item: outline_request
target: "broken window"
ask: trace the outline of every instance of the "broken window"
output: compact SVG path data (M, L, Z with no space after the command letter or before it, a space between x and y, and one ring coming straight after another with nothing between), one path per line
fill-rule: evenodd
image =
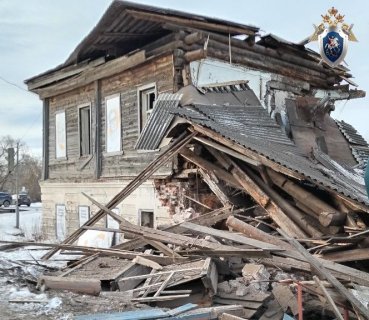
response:
M109 97L107 97L105 102L106 108L106 151L108 153L121 151L121 117L120 98L120 94Z
M154 213L153 211L145 210L140 210L139 215L140 222L139 220L140 226L154 228Z
M145 86L138 89L138 95L139 117L139 128L140 132L141 132L147 121L154 107L154 103L156 98L156 86L155 84L152 84Z
M80 146L80 155L82 156L91 154L91 110L90 106L85 106L87 107L83 107L79 108L79 126Z

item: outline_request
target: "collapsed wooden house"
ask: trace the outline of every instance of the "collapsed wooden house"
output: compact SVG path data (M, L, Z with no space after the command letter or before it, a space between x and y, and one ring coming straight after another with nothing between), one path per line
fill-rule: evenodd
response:
M84 225L85 231L95 228L86 221L97 211L102 212L83 192L134 224L153 227L169 223L173 215L181 216L190 207L199 212L231 204L237 207L252 207L250 219L270 219L290 236L299 238L320 237L324 235L365 228L369 204L360 173L369 154L369 145L350 124L332 119L330 115L336 101L363 97L366 93L357 89L348 70L343 65L333 69L321 63L318 55L302 45L291 43L271 34L259 37L257 27L116 0L112 3L96 26L62 65L25 81L28 88L39 95L43 102L43 177L42 181L43 229L45 236L71 240L77 227ZM137 175L141 180L125 194L115 195ZM142 171L160 152L164 152L167 158ZM104 225L94 229L117 228L114 219L107 219ZM187 147L178 144L176 149L167 145L174 139L186 142ZM366 260L367 254L362 249L358 249Z

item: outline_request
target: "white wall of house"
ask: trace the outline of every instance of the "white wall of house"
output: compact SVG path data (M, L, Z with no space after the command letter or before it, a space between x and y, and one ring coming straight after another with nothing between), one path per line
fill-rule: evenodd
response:
M83 183L61 183L45 181L41 183L42 203L43 209L42 231L44 236L48 239L56 239L56 230L58 230L56 223L56 208L65 205L65 224L66 228L65 233L67 237L80 226L79 215L79 206L88 206L90 210L90 215L95 213L100 209L91 203L82 193L83 192L87 194L102 204L106 204L129 183L129 180L121 180L119 181L114 181L93 183L89 182ZM171 221L167 208L161 206L156 194L153 182L149 180L144 183L120 204L117 207L120 215L132 223L137 224L140 222L140 211L154 211L154 227L161 224L166 224ZM106 228L106 220L105 218L96 225Z

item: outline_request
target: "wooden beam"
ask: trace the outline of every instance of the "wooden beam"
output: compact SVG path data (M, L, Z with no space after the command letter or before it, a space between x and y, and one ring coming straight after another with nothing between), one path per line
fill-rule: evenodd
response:
M39 94L41 98L45 98L57 95L71 90L80 87L87 85L101 79L109 77L127 70L141 64L146 61L145 51L140 51L136 53L131 55L126 55L105 63L92 68L89 68L83 71L71 79L68 79L56 84L51 85L44 88L37 88L33 90L35 92Z
M184 197L197 204L209 210L212 210L212 208L204 204L197 200L186 195L183 195Z
M101 155L102 151L101 146L101 138L102 134L101 123L101 115L100 117L101 111L101 80L96 80L95 83L95 94L94 115L95 121L94 142L95 162L94 175L95 179L99 179L101 174Z
M127 12L134 17L138 19L147 20L156 22L171 23L184 26L191 27L218 32L221 32L227 34L238 34L253 35L255 34L255 30L248 29L247 27L241 27L225 25L204 21L199 21L195 19L192 19L159 14L149 12L139 11L132 9L128 9Z
M47 98L43 99L43 137L42 144L43 142L42 158L42 175L41 179L46 181L49 177L49 140L50 112L49 113L50 105L49 100L50 99Z
M223 187L215 177L214 179L214 174L209 173L208 171L201 168L199 168L199 172L203 179L203 180L208 186L212 192L216 195L219 200L223 205L224 206L230 205L232 202L230 198L227 195Z
M218 166L210 162L195 154L195 153L188 149L183 149L179 154L184 158L190 162L194 163L194 164L203 169L209 171L209 170L214 171L215 175L220 179L224 181L233 187L240 189L240 185L234 177L230 174Z
M94 295L98 295L101 290L101 283L99 279L93 279L89 278L83 279L72 278L72 277L68 278L64 278L52 276L46 276L42 275L39 280L39 286L47 289L62 290L66 290L79 293Z
M197 133L190 133L184 132L183 134L170 144L168 148L149 164L145 169L111 200L109 202L105 207L110 210L110 209L115 207L131 194L135 190L155 172L162 166L166 163L184 147L188 144ZM97 213L88 220L84 225L71 234L68 238L63 241L63 244L72 243L79 238L80 235L85 231L82 227L89 226L93 225L106 215L106 211L101 209ZM49 258L55 254L58 250L58 248L55 248L42 257L44 260ZM112 217L117 216L114 212L110 212ZM123 218L118 216L120 220Z
M359 249L345 250L340 250L336 252L327 253L322 255L322 258L325 259L336 262L343 262L356 261L369 260L369 252L368 248L357 248Z
M120 229L124 231L130 232L136 234L155 240L165 243L169 243L183 247L192 247L205 249L212 250L231 250L231 251L236 249L231 246L224 245L211 242L204 239L199 239L169 232L145 227L137 226L126 226L124 223L120 225ZM268 256L269 254L268 250L254 249L239 249L240 252L242 252L250 257Z
M367 319L369 319L369 311L357 298L336 279L325 267L321 262L316 259L296 240L291 238L282 230L278 228L278 232L285 237L290 244L295 247L298 252L305 258L314 269L314 272L320 276L321 278L325 279L333 285L339 293L351 303L360 313L362 315Z

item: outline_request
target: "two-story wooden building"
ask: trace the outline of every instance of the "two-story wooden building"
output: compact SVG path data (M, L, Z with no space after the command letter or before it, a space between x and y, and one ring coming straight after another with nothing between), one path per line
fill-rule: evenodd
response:
M353 84L347 69L343 67L331 68L320 63L319 56L302 45L297 45L269 35L260 38L256 27L170 10L116 0L112 3L96 26L78 46L64 63L51 70L25 81L30 91L38 94L43 103L43 174L41 183L43 210L43 230L47 237L62 239L86 221L91 213L90 203L80 192L85 192L102 203L106 203L149 163L163 146L147 140L140 142L140 135L159 95L165 101L165 94L170 95L171 103L179 102L181 95L172 96L185 86L200 88L217 84L244 81L254 93L252 99L256 98L290 137L293 133L296 143L308 152L313 144L319 144L321 148L329 149L331 156L351 166L357 164L349 144L342 134L334 138L324 138L328 130L339 132L337 124L332 120L326 128L319 127L319 123L336 101L363 96L363 91L349 89ZM154 183L173 175L176 170L176 160L161 169L148 181L143 184L115 210L133 223L156 226L169 221L171 215L179 206L179 193L177 185ZM322 101L322 106L329 109L313 108L316 126L299 119L299 106L310 106L312 101ZM171 124L167 122L160 131L152 133L152 139L162 137ZM108 219L107 225L114 227L114 222ZM330 105L324 99L329 95Z

